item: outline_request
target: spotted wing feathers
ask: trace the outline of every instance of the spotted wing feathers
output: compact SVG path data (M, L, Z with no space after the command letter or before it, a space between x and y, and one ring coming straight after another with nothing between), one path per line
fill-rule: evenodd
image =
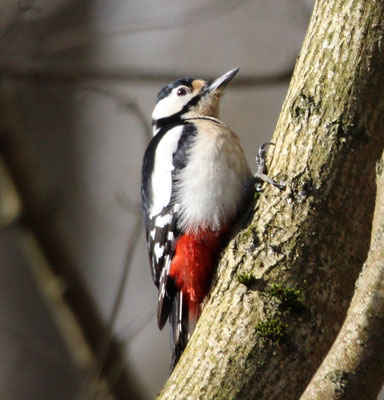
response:
M147 239L153 280L159 291L158 306L158 324L160 329L162 329L171 311L173 299L176 293L176 288L173 281L169 276L170 267L174 252L175 245L178 235L176 230L177 216L177 205L173 204L163 209L157 216L149 219L149 227Z

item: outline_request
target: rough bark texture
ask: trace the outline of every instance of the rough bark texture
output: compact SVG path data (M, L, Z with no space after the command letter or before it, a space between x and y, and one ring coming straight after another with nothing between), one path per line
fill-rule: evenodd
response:
M191 341L159 397L163 399L296 399L300 397L334 340L342 324L353 293L354 284L368 253L375 196L375 162L380 158L384 141L384 41L384 2L377 0L317 0L310 24L273 140L276 145L269 171L270 175L287 181L289 187L283 192L268 186L249 212L253 219L229 244L218 267L217 278Z
M313 399L324 400L337 399L360 400L363 392L365 400L376 399L384 379L384 237L384 154L377 166L377 191L376 204L372 230L371 245L367 260L356 284L356 289L345 321L333 346L301 398L301 400L309 400Z

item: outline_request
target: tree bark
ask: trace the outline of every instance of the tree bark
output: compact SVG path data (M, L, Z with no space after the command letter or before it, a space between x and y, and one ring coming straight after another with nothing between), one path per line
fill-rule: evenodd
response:
M381 156L384 143L384 3L380 0L317 0L308 30L272 142L276 143L269 174L287 182L287 189L281 193L272 187L267 187L248 212L248 221L243 220L241 229L227 247L221 259L211 293L189 344L158 399L298 399L303 392L334 341L344 320L353 292L354 284L368 253L376 189L375 182L375 163ZM363 387L360 391L360 398L366 398Z
M367 260L357 281L354 295L345 321L333 346L301 398L301 400L307 400L316 399L320 400L337 399L360 400L363 392L365 400L376 399L384 380L384 237L384 152L382 158L377 165L377 191L375 212L373 222L370 251Z

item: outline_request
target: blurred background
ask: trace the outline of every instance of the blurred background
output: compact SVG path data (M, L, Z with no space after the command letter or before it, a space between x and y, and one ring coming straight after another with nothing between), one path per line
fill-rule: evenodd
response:
M169 330L158 331L155 317L157 293L151 278L140 212L140 175L142 156L151 136L150 118L158 90L169 82L183 76L212 79L239 65L240 72L228 88L222 103L221 118L238 133L252 168L258 147L271 138L313 7L313 0L197 0L193 1L105 0L1 0L0 5L0 367L0 398L4 400L70 399L154 399L169 375Z

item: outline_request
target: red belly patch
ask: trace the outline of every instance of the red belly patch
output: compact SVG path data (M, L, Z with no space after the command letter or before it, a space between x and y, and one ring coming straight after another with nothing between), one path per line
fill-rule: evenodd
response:
M175 281L178 288L182 291L185 301L188 306L191 316L198 317L200 304L208 292L219 249L221 246L223 231L219 231L204 230L195 235L187 234L182 235L178 240L176 244L175 254L171 264L170 275Z

